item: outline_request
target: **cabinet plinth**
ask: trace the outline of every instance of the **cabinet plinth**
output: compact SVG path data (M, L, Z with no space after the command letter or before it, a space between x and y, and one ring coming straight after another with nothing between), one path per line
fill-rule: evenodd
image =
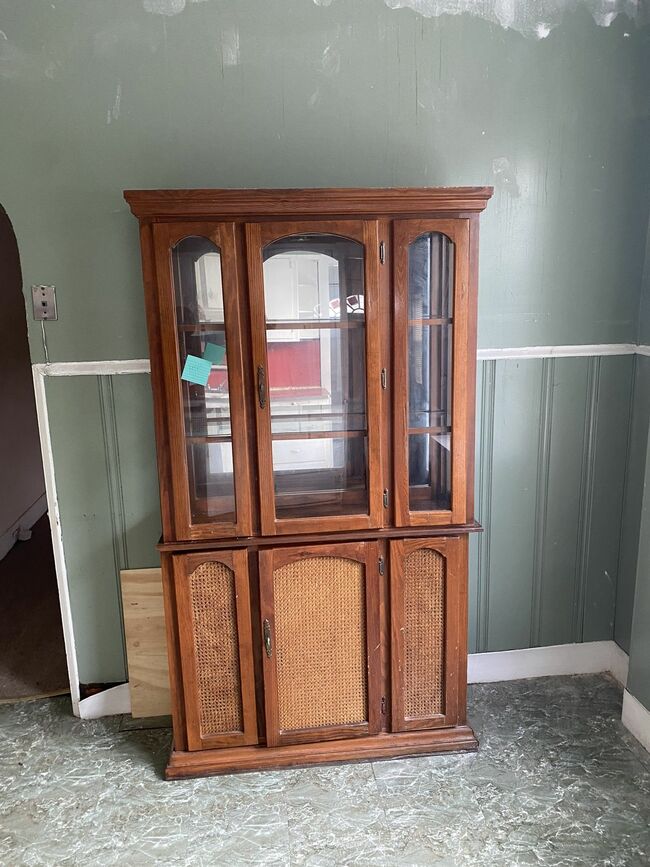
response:
M469 534L480 529L473 516L473 481L478 219L493 191L481 187L436 189L131 191L124 194L140 224L163 528L161 549L175 743L167 770L168 778L472 749L478 744L465 719L467 640L467 567Z

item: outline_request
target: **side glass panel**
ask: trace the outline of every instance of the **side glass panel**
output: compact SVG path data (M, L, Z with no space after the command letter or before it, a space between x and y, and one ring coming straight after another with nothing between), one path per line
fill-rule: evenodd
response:
M315 233L285 237L264 248L264 281L269 395L276 516L280 518L307 517L369 513L365 352L364 245L344 237Z
M408 428L409 506L411 511L449 510L451 506L452 380L454 245L447 236L433 232L420 236L409 245L408 328Z
M205 237L186 237L172 249L172 266L175 296L180 367L182 371L188 355L211 358L212 363L207 386L182 381L186 447L192 523L219 522L235 523L236 516L225 326L220 249Z

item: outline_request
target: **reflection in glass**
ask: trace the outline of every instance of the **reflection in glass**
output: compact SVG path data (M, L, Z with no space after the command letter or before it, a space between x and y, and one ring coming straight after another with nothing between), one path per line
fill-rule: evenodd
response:
M264 272L266 323L287 323L320 320L345 321L364 319L364 252L361 243L339 236L315 233L285 237L267 245L264 250Z
M417 325L409 327L409 428L449 427L451 418L451 396L452 326L428 326Z
M409 435L409 482L410 488L409 507L411 511L430 511L451 508L451 433L419 433Z
M366 430L365 328L303 329L297 339L275 340L276 331L267 332L268 379L273 433L309 431Z
M188 464L190 484L190 497L193 522L200 523L211 521L234 523L236 519L232 443L226 442L188 442Z
M226 346L225 329L198 329L183 331L180 335L181 355L183 359L189 354L202 357L208 345L215 347L224 355L218 364L213 363L208 383L205 388L201 386L182 381L185 415L185 427L187 435L222 436L231 434Z
M264 249L264 278L269 396L273 445L273 466L278 518L368 513L366 426L364 249L361 243L339 236L313 233L282 238Z
M449 288L453 286L454 244L447 236L440 233L432 232L419 237L409 245L409 319L414 320L426 318L450 318L453 314L453 296Z
M308 439L274 439L272 446L273 452L274 484L276 499L276 514L278 518L309 517L368 513L367 454L367 437L362 435L350 437L316 437Z
M441 233L429 233L419 237L409 245L408 340L408 429L409 505L410 511L431 511L451 508L452 372L452 350L453 326L452 321L454 252L453 243Z
M192 523L211 521L236 522L232 450L230 409L221 263L221 251L208 238L191 236L183 239L173 248L171 256L175 296L180 370L189 354L201 357L212 350L214 357L207 387L181 381L183 400Z
M192 236L182 239L172 250L172 262L176 299L177 322L193 324L201 322L224 322L224 312L221 263L221 252L208 238Z

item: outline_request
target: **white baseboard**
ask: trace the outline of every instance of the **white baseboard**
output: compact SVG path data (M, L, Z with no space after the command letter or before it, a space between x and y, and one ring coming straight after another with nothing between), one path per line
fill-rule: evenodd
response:
M79 711L79 717L83 719L95 719L105 716L127 714L131 712L131 703L128 682L105 690L81 700L78 707Z
M600 641L577 644L570 644L505 651L470 654L468 658L468 683L479 683L505 681L545 676L610 672L624 687L627 679L627 654L613 641Z
M622 719L622 723L639 742L650 752L650 711L629 692L625 689L623 698Z
M24 529L31 529L36 522L47 512L47 500L45 492L0 536L0 560L2 560L11 549L17 540L19 530Z
M626 687L628 677L629 661L629 656L615 641L610 642L612 655L611 662L611 666L609 670L612 675L618 682L621 686Z
M496 682L546 676L610 672L623 687L627 680L628 656L613 640L485 653L470 654L468 658L468 683ZM118 714L127 714L131 712L129 687L127 682L82 700L79 704L79 714L82 718L89 719Z

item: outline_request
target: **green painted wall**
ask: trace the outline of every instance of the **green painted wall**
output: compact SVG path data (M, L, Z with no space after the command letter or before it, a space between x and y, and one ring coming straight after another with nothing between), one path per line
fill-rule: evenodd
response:
M470 651L489 651L613 638L624 476L626 463L629 406L634 358L616 357L482 362L479 372L477 515L486 532L473 542L470 603Z
M2 109L0 200L15 225L25 283L52 282L58 286L60 321L46 325L50 358L55 361L146 357L137 227L120 195L128 187L494 184L496 191L482 222L479 342L484 347L636 341L648 214L648 66L650 31L620 17L604 29L579 7L543 41L467 16L424 19L410 10L390 10L382 0L340 0L325 6L306 0L211 0L189 4L178 16L153 15L135 0L0 1L0 97ZM612 634L633 359L491 362L481 365L481 514L490 530L472 550L472 646L481 650L607 637ZM150 396L147 376L50 380L47 385L65 545L82 681L120 680L124 673L116 572L120 567L152 565L158 522ZM33 361L44 359L39 328L29 325Z
M646 455L650 426L650 359L637 355L635 362L633 390L625 480L624 499L616 606L615 640L629 654L641 533L641 516L644 496Z
M643 499L641 512L634 607L630 646L630 661L627 688L644 706L650 710L650 438L646 430L646 449L643 462L639 462L638 470L643 484ZM642 356L639 360L639 372L638 379L643 381L645 386L644 398L645 404L650 403L650 358Z
M650 711L650 357L640 355L637 359L632 424L632 433L634 437L634 449L630 449L630 460L627 471L626 486L632 492L635 521L629 521L633 529L627 546L626 577L622 585L626 588L626 604L624 610L630 621L628 690ZM639 326L639 343L650 345L650 228L649 224L644 276L641 295Z
M650 345L650 221L649 219L648 229L642 286L639 315L639 323L638 344Z
M47 328L53 360L143 357L146 353L136 227L120 195L125 187L494 184L498 190L483 223L480 342L483 347L633 341L637 332L638 295L648 215L647 115L649 102L644 54L649 52L650 28L637 28L622 15L608 28L596 26L584 8L575 10L544 40L531 39L470 16L425 19L408 9L390 10L382 0L338 0L327 7L308 0L225 0L191 3L178 16L151 15L135 0L65 0L58 2L0 0L0 94L3 110L0 162L9 168L0 179L0 198L14 224L22 254L25 283L49 281L58 284L61 320ZM38 329L31 327L34 360L42 358Z

